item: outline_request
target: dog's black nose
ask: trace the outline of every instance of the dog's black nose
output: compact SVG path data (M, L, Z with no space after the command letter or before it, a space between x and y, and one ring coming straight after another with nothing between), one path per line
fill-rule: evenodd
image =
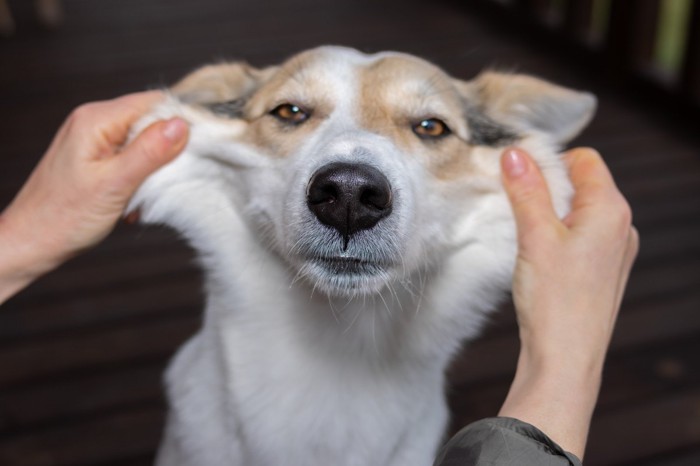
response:
M315 172L309 183L307 193L307 203L310 210L314 213L321 223L335 228L344 238L344 246L346 249L350 237L358 231L371 228L392 212L392 193L390 184L386 177L377 169L368 165L336 162L325 165Z

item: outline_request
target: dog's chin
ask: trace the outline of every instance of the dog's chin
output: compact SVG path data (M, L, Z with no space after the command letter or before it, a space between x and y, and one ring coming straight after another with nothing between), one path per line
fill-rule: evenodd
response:
M336 257L338 258L315 258L306 260L302 268L302 273L315 289L331 296L353 297L371 295L381 292L391 278L391 272L389 268L381 264L353 258Z

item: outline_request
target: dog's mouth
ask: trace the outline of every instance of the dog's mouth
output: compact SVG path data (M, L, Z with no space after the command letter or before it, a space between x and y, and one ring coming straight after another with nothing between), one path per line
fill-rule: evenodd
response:
M315 257L307 259L303 268L304 274L314 284L314 288L321 290L331 295L365 295L379 292L389 280L391 275L389 266L380 262L371 261L363 258L335 256Z
M382 272L383 268L380 264L358 258L348 257L321 257L313 259L313 262L333 275L364 275L371 276L376 275Z

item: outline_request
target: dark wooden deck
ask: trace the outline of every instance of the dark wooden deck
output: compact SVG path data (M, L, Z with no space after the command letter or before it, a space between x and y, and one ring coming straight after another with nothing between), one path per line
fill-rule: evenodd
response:
M0 207L9 201L42 153L62 119L77 104L171 82L196 65L223 58L245 58L255 64L274 63L299 50L324 43L348 44L366 51L397 49L430 58L456 75L470 77L489 64L517 69L598 93L601 101L599 115L577 143L594 146L604 154L634 209L643 248L631 280L611 352L587 456L587 465L700 465L700 143L690 124L646 105L644 95L622 95L590 71L511 30L450 4L410 0L367 0L234 2L222 0L122 0L118 1L66 0L67 22L61 31L49 34L35 27L24 3L14 0L20 32L13 38L0 41ZM167 230L121 226L102 245L46 277L4 305L0 311L0 465L144 465L150 463L161 431L164 409L158 378L172 352L198 325L201 302L199 278L189 250ZM518 348L513 315L504 309L484 337L467 349L452 369L450 397L455 428L476 418L495 415L509 385Z

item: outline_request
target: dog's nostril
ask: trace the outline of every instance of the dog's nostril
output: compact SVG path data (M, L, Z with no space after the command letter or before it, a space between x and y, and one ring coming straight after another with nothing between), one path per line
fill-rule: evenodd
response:
M360 202L366 206L375 208L381 210L388 208L391 204L391 190L376 189L373 187L369 187L364 191L363 191L360 197Z
M386 177L377 169L368 165L335 162L321 167L312 177L309 183L307 193L307 203L309 208L322 223L334 228L343 236L346 246L351 236L358 231L371 228L391 213L392 205L392 193L390 184Z
M307 203L315 205L326 203L331 203L336 201L339 197L337 186L329 181L315 186L310 182L307 198Z

